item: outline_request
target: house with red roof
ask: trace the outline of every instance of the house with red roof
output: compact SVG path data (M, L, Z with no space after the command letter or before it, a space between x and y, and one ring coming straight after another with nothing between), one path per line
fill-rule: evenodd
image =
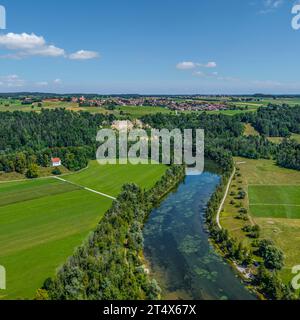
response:
M53 167L57 167L61 166L61 159L59 158L53 158L51 159L52 165Z

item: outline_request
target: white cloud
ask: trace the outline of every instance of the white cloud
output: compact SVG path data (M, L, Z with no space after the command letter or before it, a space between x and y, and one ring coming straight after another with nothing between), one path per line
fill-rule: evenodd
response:
M260 14L264 14L272 12L282 6L284 2L284 0L263 0L263 10L262 8L259 12Z
M207 76L204 72L200 71L196 71L192 74L199 77L206 77Z
M43 37L36 36L36 35L32 33L31 35L26 33L19 34L9 33L5 35L0 35L0 45L7 48L7 49L14 50L24 50L31 49L44 46L46 43Z
M280 7L283 3L283 0L265 0L264 3L265 6L271 8L275 9Z
M197 63L196 63L189 61L185 61L178 63L176 66L177 69L182 70L186 70L193 69L197 67Z
M69 55L69 58L72 60L88 60L92 59L99 58L99 53L94 51L93 51L82 50L78 51Z
M218 78L218 72L216 72L206 73L200 70L196 71L192 74L195 76L209 78Z
M11 88L13 87L20 88L18 87L23 87L25 83L26 82L17 75L13 74L12 75L2 76L0 76L0 86Z
M217 67L217 63L213 61L208 62L204 64L190 61L185 61L178 63L176 66L177 69L182 70L188 70L198 68L196 67L203 68L215 68Z
M39 47L41 48L35 48L27 52L28 55L34 55L48 57L58 57L65 56L65 50L54 46L52 45L48 45L50 46ZM26 56L26 53L25 54Z
M56 46L52 44L47 43L43 36L38 36L33 33L29 34L25 33L18 34L14 33L10 33L6 34L0 35L0 48L3 48L7 50L14 51L14 53L11 53L0 56L2 58L12 58L19 59L30 56L55 57L62 57L69 58L75 60L84 60L93 59L99 57L99 53L92 51L81 50L69 55L66 54L65 50Z
M23 90L33 90L47 87L52 88L59 88L57 87L63 83L63 81L62 80L58 78L50 81L35 81L25 80L19 76L14 74L9 75L1 76L0 77L0 87L6 89L4 88L9 88L13 89L14 88L19 89L17 88L23 87Z
M213 61L211 62L206 63L208 64L203 65L203 67L210 68L216 68L217 67L217 63Z
M0 35L0 47L10 50L16 51L16 53L12 55L8 55L5 57L20 58L27 56L45 56L54 57L65 56L65 50L52 45L47 44L45 40L42 36L38 36L32 33L32 34L23 33L21 34L9 33L4 35Z
M54 80L53 83L56 84L62 84L62 80L58 78Z

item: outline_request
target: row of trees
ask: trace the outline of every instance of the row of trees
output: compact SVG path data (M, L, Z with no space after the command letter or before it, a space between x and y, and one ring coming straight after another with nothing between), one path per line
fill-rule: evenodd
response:
M79 247L58 272L55 279L47 279L42 289L38 290L36 298L41 299L64 300L125 300L148 299L158 299L160 295L160 289L155 280L150 278L141 258L143 247L143 238L142 229L145 220L150 211L165 192L172 188L184 177L185 171L183 166L172 166L167 171L164 177L149 191L144 191L135 185L131 184L124 186L122 192L114 202L112 208L107 212L95 231L89 237L83 245Z

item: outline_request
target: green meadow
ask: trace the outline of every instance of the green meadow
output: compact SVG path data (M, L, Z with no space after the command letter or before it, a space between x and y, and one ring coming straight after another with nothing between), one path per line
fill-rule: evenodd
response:
M106 166L99 165L97 161L91 161L88 169L74 175L74 174L64 176L63 178L73 183L83 185L86 187L105 193L112 196L117 196L120 191L120 187L125 183L136 183L144 188L149 189L154 186L155 182L165 173L165 166L161 165L133 165L129 164L123 165L104 165Z
M51 178L28 181L0 183L0 264L6 268L7 276L7 290L0 292L0 298L4 299L33 298L37 289L41 286L46 278L54 276L56 271L74 251L87 237L90 232L94 230L106 211L111 207L112 200L100 195L83 189L82 187L88 187L112 196L117 196L121 189L122 185L128 182L133 182L144 188L151 188L165 172L165 167L160 165L145 166L141 165L134 166L130 165L100 166L94 160L87 169L75 174L62 177L77 184L72 184Z
M261 238L268 239L272 239L277 247L283 251L285 256L285 263L284 268L280 271L280 275L285 283L289 283L294 276L291 271L294 266L299 264L300 260L300 239L299 235L300 231L300 172L294 170L278 167L273 160L254 160L242 158L235 158L238 173L232 183L229 194L233 192L237 193L240 186L247 194L245 199L241 200L241 205L248 210L250 222L244 222L236 218L239 209L229 203L233 198L228 195L221 218L222 226L229 230L230 234L237 239L245 244L249 244L249 240L241 230L246 225L250 223L258 224L261 228Z
M286 218L295 219L300 218L300 186L254 186L249 186L249 190L250 210L252 215L256 217L263 217Z

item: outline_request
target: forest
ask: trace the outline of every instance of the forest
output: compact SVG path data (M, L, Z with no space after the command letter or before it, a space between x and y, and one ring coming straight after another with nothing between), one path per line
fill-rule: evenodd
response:
M288 105L275 105L271 104L267 107L262 107L258 109L257 113L249 114L251 113L246 113L240 116L241 121L251 123L253 126L261 135L269 137L290 137L292 133L300 133L300 106L292 107Z
M32 112L28 113L22 112L5 112L1 113L0 122L0 170L7 173L15 171L22 174L34 166L49 167L52 156L61 158L64 166L72 171L80 170L86 166L89 159L94 159L96 151L96 134L101 125L108 125L114 120L114 116L95 115L85 112L73 112L62 109L54 110L42 110L41 113Z
M64 166L73 171L79 170L85 167L89 159L94 159L97 147L95 139L97 130L102 126L110 125L115 118L111 115L92 114L85 112L73 112L61 109L43 110L39 113L31 112L2 112L0 120L0 171L24 173L31 167L35 165L45 167L49 166L51 157L61 157ZM300 169L300 162L297 142L283 141L281 145L277 145L269 141L266 137L275 136L290 137L292 133L300 132L299 117L300 107L278 106L271 105L267 107L262 107L255 113L247 113L231 117L224 115L215 115L204 113L181 114L180 116L164 114L156 114L144 116L140 119L147 125L157 129L205 129L205 143L206 149L223 149L229 152L234 156L240 156L255 159L263 158L268 159L274 158L280 166L296 169ZM251 123L260 134L259 136L244 136L244 123Z
M266 107L262 107L258 109L257 113L247 113L230 117L223 115L213 115L205 113L199 114L195 113L177 116L165 115L152 115L143 117L141 120L155 128L167 128L169 129L180 128L181 130L191 128L201 128L205 130L205 150L212 149L226 150L233 156L239 156L254 159L275 159L278 165L283 167L300 170L300 163L299 144L295 141L285 140L279 145L271 142L267 138L272 136L290 138L292 134L300 132L300 106L292 107L285 105L281 106L273 105ZM257 136L244 136L244 124L251 123L256 130L261 134Z

